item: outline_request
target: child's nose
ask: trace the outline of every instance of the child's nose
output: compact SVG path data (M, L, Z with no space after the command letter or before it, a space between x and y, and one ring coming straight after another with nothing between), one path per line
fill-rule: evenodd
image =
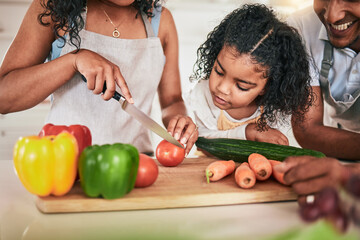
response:
M225 95L229 95L231 90L231 83L230 85L229 81L223 80L222 82L221 80L217 86L218 91Z

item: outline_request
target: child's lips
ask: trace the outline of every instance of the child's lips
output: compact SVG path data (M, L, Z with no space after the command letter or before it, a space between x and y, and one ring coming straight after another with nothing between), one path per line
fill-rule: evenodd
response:
M221 98L215 95L214 94L214 98L215 102L221 105L224 105L228 103L228 102Z

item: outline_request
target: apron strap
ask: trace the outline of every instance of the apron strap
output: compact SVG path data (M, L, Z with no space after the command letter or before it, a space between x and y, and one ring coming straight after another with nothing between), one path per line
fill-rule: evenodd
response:
M332 61L333 55L333 48L329 42L330 41L325 41L325 43L323 57L321 68L321 73L320 71L321 76L322 76L326 79L328 79L329 71L333 64L333 59Z
M148 21L148 16L143 12L141 12L141 16L144 23L147 35L148 38L152 37L156 37L155 36L153 29L149 20Z

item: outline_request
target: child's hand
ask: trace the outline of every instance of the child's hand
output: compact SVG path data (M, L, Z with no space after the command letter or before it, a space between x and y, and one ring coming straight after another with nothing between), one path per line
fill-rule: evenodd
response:
M189 153L192 147L196 141L198 137L198 131L197 127L190 117L181 115L176 115L178 116L173 117L170 121L167 129L169 133L173 135L176 140L178 140L181 144L186 145L185 152L186 156Z
M287 137L282 133L279 130L275 129L269 127L268 130L263 131L261 132L256 129L256 124L252 123L246 127L246 136L247 140L262 142L266 142L275 144L288 145L289 145L289 142Z
M106 81L107 90L105 92L102 96L103 100L107 100L111 99L115 92L116 87L115 84L117 84L120 88L122 93L128 102L133 103L131 95L127 85L120 71L119 67L98 54L89 50L82 49L75 54L74 68L80 73L87 79L87 85L88 89L93 91L94 94L101 94L103 89L104 83Z

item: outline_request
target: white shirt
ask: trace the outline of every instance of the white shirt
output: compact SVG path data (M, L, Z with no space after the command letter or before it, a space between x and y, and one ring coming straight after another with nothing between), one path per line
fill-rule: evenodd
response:
M356 54L356 52L349 48L345 48L341 49L333 48L333 65L330 70L328 78L329 78L330 88L331 94L335 100L347 102L353 100L352 94L358 89L360 88L360 54ZM321 68L321 63L323 58L324 46L324 40L328 40L327 33L325 27L319 19L311 6L300 11L289 17L288 22L289 24L297 29L303 38L308 52L313 59L315 66L310 63L310 72L312 79L312 86L319 86L319 76Z
M197 126L198 126L199 136L210 138L221 138L246 139L245 129L247 125L247 123L233 129L227 130L219 130L217 126L217 122L220 114L220 109L214 105L211 94L209 88L209 80L200 80L195 86L184 98L186 104L188 109L193 112ZM228 119L233 122L243 122L255 118L261 114L259 107L252 116L239 120L232 118L226 111L222 111Z

